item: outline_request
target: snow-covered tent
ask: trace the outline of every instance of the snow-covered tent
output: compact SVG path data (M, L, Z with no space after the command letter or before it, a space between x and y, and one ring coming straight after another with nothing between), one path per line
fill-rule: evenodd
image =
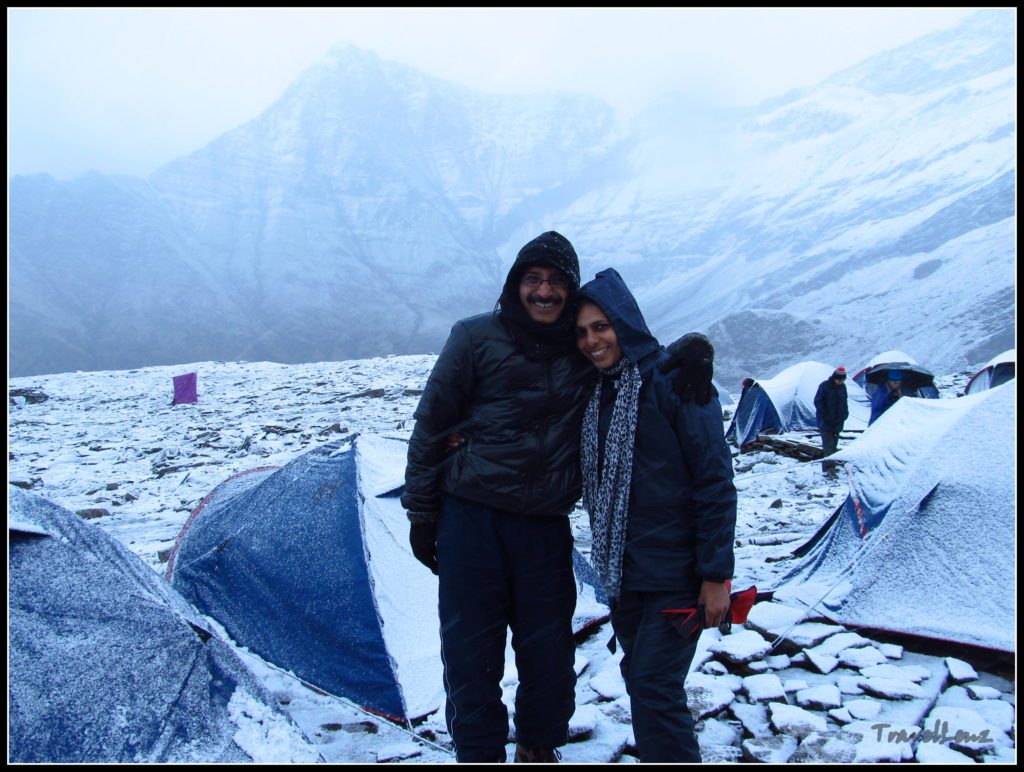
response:
M280 740L305 749L304 760L317 761L319 753L275 706L275 701L228 645L211 636L197 612L141 559L96 526L40 497L9 485L8 543L9 555L9 761L30 763L253 762L233 738L252 728L253 717L260 716L264 727L279 733Z
M901 351L893 350L884 352L874 357L868 365L853 376L853 381L863 388L869 401L878 387L885 381L889 370L901 370L904 374L904 389L915 392L909 395L925 398L938 398L939 394L934 382L934 374L922 366L912 357Z
M1015 378L1015 349L1010 349L993 358L971 378L965 389L965 394L975 394L1002 384Z
M814 400L819 385L830 377L836 368L817 362L810 361L793 365L769 380L754 380L751 386L744 391L735 410L735 416L727 431L727 437L739 447L755 439L758 434L775 434L803 430L817 430ZM851 430L865 430L870 414L870 405L864 392L857 384L847 381L849 416L843 428Z
M411 720L433 712L445 703L437 612L437 579L413 557L408 540L408 520L395 493L403 480L407 446L403 441L368 434L324 444L280 468L263 467L229 478L204 499L184 526L166 569L172 584L199 609L222 624L234 641L316 687L395 721ZM577 573L579 593L574 623L577 631L608 617L597 590Z
M867 365L852 376L852 380L862 387L866 386L866 376L867 372L878 365L892 362L896 362L917 365L917 361L912 357L904 352L897 350L889 350L881 353L872 358Z
M1003 651L1015 651L1015 491L1014 454L1016 398L1014 388L1005 386L956 400L899 400L859 439L832 457L845 463L851 491L837 515L816 534L809 549L797 550L803 559L782 579L775 593L780 600L797 601L842 624L897 632L975 645Z

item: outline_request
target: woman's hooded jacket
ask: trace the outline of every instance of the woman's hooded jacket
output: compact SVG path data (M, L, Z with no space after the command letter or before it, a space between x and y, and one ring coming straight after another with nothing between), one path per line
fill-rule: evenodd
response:
M716 396L704 406L682 401L673 389L672 378L660 372L657 365L668 357L648 328L632 294L616 270L607 268L580 289L580 301L590 301L599 306L613 325L624 356L637 365L643 382L639 399L629 503L628 525L622 571L623 591L691 590L696 598L702 580L720 582L732 578L734 567L733 547L737 500L730 454L724 438L721 406ZM599 447L603 448L614 402L615 388L603 388L599 422Z

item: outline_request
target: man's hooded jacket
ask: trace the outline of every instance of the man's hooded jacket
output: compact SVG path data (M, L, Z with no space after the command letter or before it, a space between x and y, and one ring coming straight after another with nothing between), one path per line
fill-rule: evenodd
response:
M497 311L457 321L435 365L415 413L416 424L410 440L402 504L416 522L438 518L445 495L453 495L505 511L527 515L568 515L581 495L579 455L582 414L594 375L592 366L576 351L574 333L574 300L579 287L579 262L569 241L551 230L524 246L508 274ZM564 311L555 325L541 325L530 318L519 297L519 280L528 267L539 265L560 269L569 278L571 287ZM467 441L455 452L447 451L447 436L457 430Z
M733 545L737 500L730 453L724 439L721 405L716 396L702 407L691 401L683 402L673 389L672 376L661 373L656 366L669 357L649 331L633 295L615 269L605 269L580 289L580 302L588 300L599 306L613 325L624 356L637 365L642 378L635 438L626 542L622 570L622 589L634 591L691 590L696 598L702 580L720 582L732 578L734 567ZM599 421L601 445L610 421L615 391L613 384L603 387Z

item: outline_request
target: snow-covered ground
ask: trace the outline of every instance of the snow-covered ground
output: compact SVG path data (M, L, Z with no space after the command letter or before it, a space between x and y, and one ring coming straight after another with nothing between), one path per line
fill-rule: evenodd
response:
M156 571L163 572L166 555L190 512L216 485L233 474L259 466L284 465L318 444L358 431L407 438L419 395L435 357L399 356L367 360L299 365L212 362L114 372L77 373L10 379L8 480L75 512L116 537ZM800 612L778 603L758 603L746 628L723 637L717 630L704 632L687 685L706 760L938 761L1015 761L1015 682L939 652L921 653L812 619L799 620ZM771 588L791 562L781 559L805 541L846 497L845 482L824 479L819 466L761 451L735 457L736 483L740 493L734 588ZM240 648L243 657L327 762L452 762L443 715L433 714L410 732L312 689ZM635 762L628 701L617 665L622 654L607 651L610 626L606 624L578 645L577 711L571 726L572 741L561 750L565 762ZM308 761L311 749L278 742L272 734L244 731L242 723L235 741L258 762ZM172 407L172 376L195 370L198 374L199 403ZM942 726L952 738L958 729L989 737L990 742L939 743L920 733ZM971 374L962 373L937 379L942 396L952 398ZM579 546L586 551L589 527L579 509L573 519ZM502 686L511 712L517 677L511 662ZM786 643L772 650L772 640L788 629ZM792 436L816 444L814 434Z

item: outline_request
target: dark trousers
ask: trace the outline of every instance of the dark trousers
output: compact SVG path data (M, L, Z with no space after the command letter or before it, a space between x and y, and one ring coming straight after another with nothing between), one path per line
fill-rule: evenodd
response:
M823 430L819 430L822 442L822 451L823 457L827 457L837 450L838 440L839 433ZM837 464L833 461L824 460L822 464L823 473L834 474Z
M633 730L641 762L701 762L701 756L694 728L694 719L687 705L684 681L696 649L698 637L684 638L660 610L697 607L696 597L689 593L669 592L637 592L623 591L612 607L612 621L615 634L623 650L621 669L630 699Z
M513 514L448 495L442 511L437 546L439 569L439 609L446 695L446 719L459 762L505 761L505 745L508 735L508 714L501 699L507 629L511 627L519 684L516 695L515 723L518 743L551 749L566 743L575 699L575 645L571 623L576 601L576 587L572 564L572 536L568 517L531 517Z

